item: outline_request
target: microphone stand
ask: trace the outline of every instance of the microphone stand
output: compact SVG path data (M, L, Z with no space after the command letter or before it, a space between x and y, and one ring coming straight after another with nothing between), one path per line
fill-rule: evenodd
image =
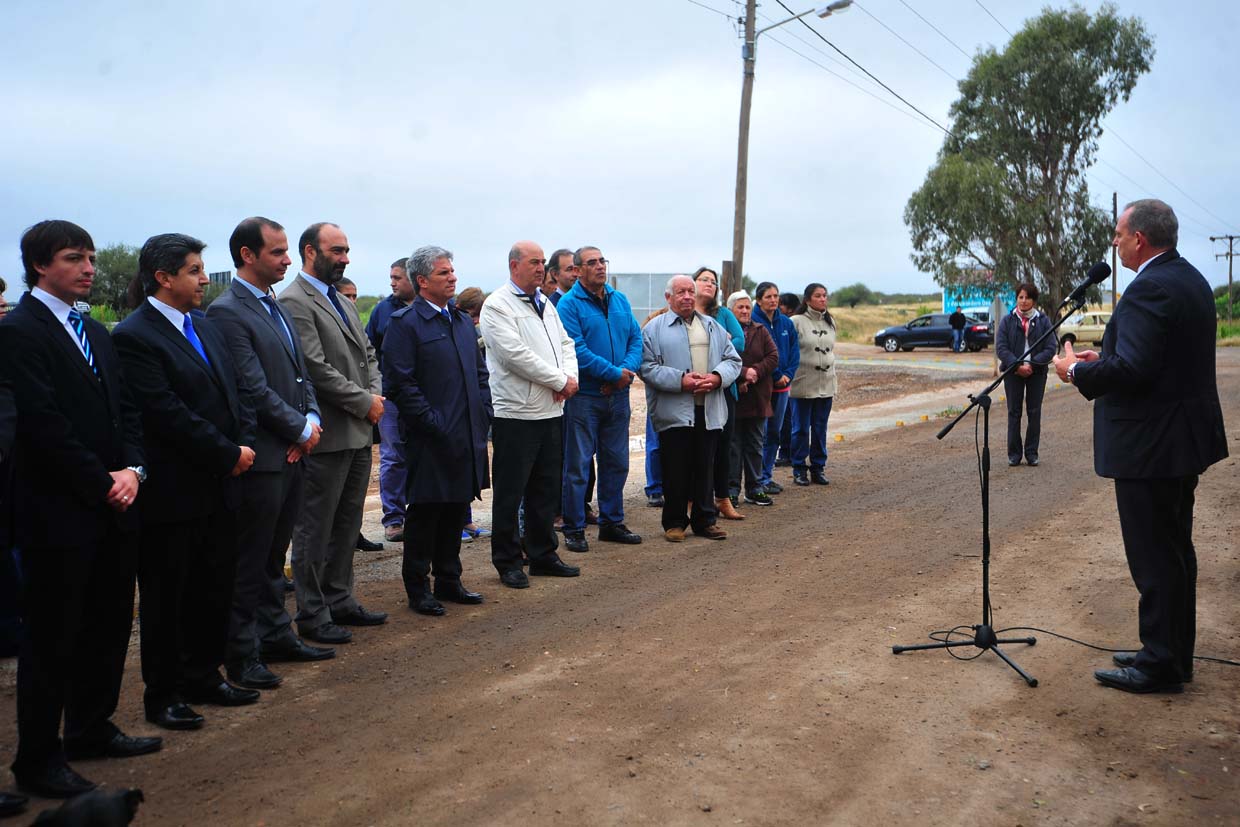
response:
M941 440L975 407L981 407L984 422L981 461L982 547L982 623L970 627L973 631L972 637L959 640L944 640L926 644L892 646L893 655L908 651L956 648L966 646L973 646L982 651L991 651L1021 676L1030 687L1036 687L1038 682L1001 650L997 644L1036 644L1036 637L999 639L993 629L989 591L991 543L989 526L990 522L989 490L990 482L989 416L991 404L991 392L1070 317L1086 305L1084 290L1080 288L1062 303L1057 313L1070 306L1067 314L1063 315L1016 360L980 393L969 395L970 405L937 433L936 438Z

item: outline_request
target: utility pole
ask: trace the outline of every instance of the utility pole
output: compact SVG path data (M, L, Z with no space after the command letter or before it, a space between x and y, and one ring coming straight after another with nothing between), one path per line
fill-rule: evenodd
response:
M1227 234L1223 236L1210 236L1211 242L1222 240L1228 241L1228 251L1225 253L1216 254L1216 260L1223 257L1228 258L1228 288L1227 297L1228 319L1229 324L1233 322L1233 286L1232 265L1235 253L1234 250L1234 243L1240 236Z
M1111 291L1112 295L1111 310L1114 311L1117 301L1117 274L1118 270L1117 251L1116 247L1112 244L1112 266ZM1118 223L1118 210L1117 193L1113 191L1113 226Z
M747 175L750 119L756 52L755 22L756 18L756 0L747 0L746 4L744 44L742 52L743 64L743 80L739 127L735 200L732 266L732 276L739 284L745 271L743 265L746 223L747 191Z

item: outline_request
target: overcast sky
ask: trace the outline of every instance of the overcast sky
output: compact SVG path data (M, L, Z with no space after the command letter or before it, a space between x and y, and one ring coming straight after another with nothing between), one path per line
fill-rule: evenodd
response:
M226 239L240 218L259 213L283 223L293 238L316 219L339 222L353 246L348 273L365 293L386 294L388 264L424 243L453 249L461 284L493 289L506 278L506 253L512 241L532 237L546 249L597 244L619 272L684 271L730 258L741 69L740 43L732 20L685 0L401 2L70 2L10 0L5 5L8 35L0 60L0 159L0 270L12 301L20 292L19 234L37 220L58 216L84 225L100 247L176 230L203 238L210 270L231 269ZM859 281L883 291L934 291L938 286L911 264L903 208L933 162L943 136L845 65L827 46L794 22L760 37L752 121L746 272L793 290L815 279L832 288ZM1232 90L1240 65L1234 38L1240 18L1234 3L1128 0L1121 12L1144 20L1158 51L1130 100L1110 114L1090 189L1098 205L1153 195L1171 202L1182 219L1180 250L1216 285L1226 283L1226 265L1206 236L1240 232L1234 153L1237 119ZM860 0L862 7L811 25L887 84L942 124L970 60L962 53L1004 43L1040 5L1008 0L884 0ZM780 45L780 41L878 96L872 97ZM744 6L729 0L700 1L733 17ZM774 0L764 0L759 11L773 21L787 16ZM798 12L823 0L785 1ZM956 45L917 18L914 8Z

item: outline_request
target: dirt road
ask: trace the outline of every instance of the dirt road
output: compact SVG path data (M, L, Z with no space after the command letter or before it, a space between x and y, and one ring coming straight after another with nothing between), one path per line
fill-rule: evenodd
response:
M444 619L423 618L405 609L394 555L359 556L365 605L393 613L386 627L360 631L334 662L284 666L285 684L251 708L205 709L209 726L194 734L167 733L165 750L146 759L81 763L84 774L113 786L142 786L148 799L138 823L211 825L600 824L1235 824L1240 822L1240 668L1198 662L1195 680L1181 696L1132 696L1096 685L1091 670L1108 665L1108 656L1036 631L1037 646L1007 646L1007 652L1040 681L1033 689L993 655L962 663L941 652L891 654L892 644L920 642L930 630L978 622L980 614L980 523L972 421L938 442L939 420L848 437L831 448L829 488L789 489L768 509L750 508L725 543L693 539L678 547L661 541L655 510L644 506L631 481L627 523L647 540L633 548L592 542L578 580L536 579L525 592L500 588L483 543L465 548L465 583L487 594L482 607L450 607ZM1131 646L1136 640L1136 597L1124 562L1111 485L1092 474L1090 405L1068 387L1047 391L1041 468L1005 466L1001 405L993 419L993 592L996 626L1038 626L1105 646ZM1240 658L1240 557L1234 532L1240 501L1240 348L1219 352L1219 381L1233 456L1203 476L1198 492L1196 540L1200 559L1198 654ZM133 654L117 723L130 732L153 732L140 718L140 676ZM14 718L11 680L0 700L0 752L10 755Z

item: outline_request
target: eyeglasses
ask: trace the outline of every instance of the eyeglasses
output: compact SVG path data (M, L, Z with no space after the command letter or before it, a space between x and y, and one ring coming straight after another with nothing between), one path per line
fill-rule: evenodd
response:
M702 283L717 285L717 281L711 277L705 276L700 276L695 280Z
M608 259L601 257L589 259L583 261L583 266L588 266L592 267L600 265L604 265L608 264Z

